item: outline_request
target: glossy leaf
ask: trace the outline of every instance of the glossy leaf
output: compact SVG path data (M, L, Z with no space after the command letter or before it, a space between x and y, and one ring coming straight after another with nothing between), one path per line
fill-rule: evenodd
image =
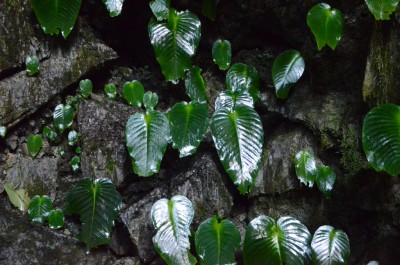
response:
M72 131L70 131L68 135L68 145L72 146L76 145L79 139L79 134L74 130Z
M48 126L47 126L43 128L43 135L52 141L55 141L57 137L57 133L54 131Z
M140 113L136 113L130 117L126 125L125 132L126 144L130 155L133 160L132 164L134 171L137 175L145 177L150 176L158 172L160 167L161 162L167 146L170 135L169 122L165 115L163 113L156 111L150 111L146 114Z
M311 244L313 264L318 265L347 265L350 253L350 245L348 237L343 231L334 229L333 227L326 225L318 228L313 237Z
M173 148L178 149L180 153L180 157L183 157L191 155L195 153L207 130L209 121L208 114L207 105L196 102L187 103L185 102L181 102L176 104L171 110L169 114L171 133L173 144Z
M161 21L165 19L168 19L170 3L170 0L154 0L149 3L151 9L154 15L157 19L159 21Z
M217 110L221 108L227 108L231 110L240 105L247 106L251 108L254 108L254 104L253 99L249 93L245 91L243 92L239 92L237 91L233 92L227 91L225 91L220 93L215 102L215 110Z
M160 22L153 18L150 21L148 27L148 31L150 38L157 60L161 67L162 72L167 81L171 81L176 84L180 78L185 78L185 71L191 67L191 58L195 53L199 43L201 34L201 25L200 21L196 15L188 11L178 12L172 9L170 9L168 21Z
M326 199L330 198L333 187L336 180L336 176L332 169L330 167L326 166L318 166L316 172L317 173L316 178L316 182L319 189Z
M29 154L32 158L35 158L37 154L38 154L42 147L42 136L40 135L30 135L27 139L27 146Z
M373 168L377 171L385 171L391 175L396 176L400 174L400 137L399 133L400 129L400 107L393 104L385 104L376 107L369 111L364 120L362 135L363 147L368 161Z
M52 202L50 198L45 195L41 196L37 195L31 199L28 210L29 218L32 222L39 225L43 225L46 220L47 222L49 214L52 209Z
M395 12L398 5L400 1L398 0L365 0L366 3L369 9L374 16L376 20L390 20L390 15L394 12Z
M229 92L242 92L247 91L253 98L254 102L257 102L259 98L259 86L260 78L257 70L253 67L248 66L244 64L238 63L232 66L228 71L226 77L226 84Z
M235 250L239 248L241 241L241 237L239 232L235 225L230 220L220 220L216 217L212 217L201 223L195 235L195 242L197 254L199 255L202 265L221 265L236 264L235 257Z
M30 76L32 76L39 72L40 68L40 62L38 57L36 56L27 56L26 59L25 63L26 65L26 73Z
M117 89L115 85L112 83L107 84L104 88L104 91L108 98L112 100L115 100L116 98L117 93Z
M93 87L92 81L88 79L84 79L86 80L81 80L79 84L79 94L84 98L88 98L91 93L92 93Z
M64 227L64 214L62 210L61 209L57 209L55 210L51 210L49 214L49 225L51 229L59 229L63 227Z
M7 131L7 127L3 126L0 126L0 137L5 138Z
M111 231L115 220L118 216L122 201L122 197L118 192L115 187L109 179L97 179L93 181L90 179L84 179L79 181L76 185L69 190L67 197L67 215L75 214L80 215L80 219L82 223L82 229L78 235L78 239L84 242L88 251L100 245L109 243Z
M307 18L307 24L311 30L313 34L316 39L318 50L322 50L322 49L326 44L333 50L335 49L342 36L343 32L344 19L342 13L337 9L331 8L329 4L323 3L319 3L312 8L308 13Z
M139 81L135 80L130 82L126 82L123 87L123 95L126 101L131 105L137 108L139 108L142 106L144 93L144 87Z
M108 11L109 11L110 16L113 17L120 15L120 14L122 10L124 0L103 0L103 2L106 6Z
M219 69L223 70L227 70L229 67L231 63L232 54L230 42L228 40L224 40L218 39L214 44L212 50L212 55L214 63L216 63L219 67Z
M80 158L79 156L75 156L71 159L70 164L72 169L74 173L78 172L78 171L80 168Z
M153 225L157 231L156 235L153 238L153 243L158 253L168 265L187 265L196 264L196 259L191 255L189 238L190 232L190 225L194 216L194 210L191 202L185 197L180 195L176 195L169 200L164 198L159 200L152 206L151 215Z
M210 20L215 21L216 17L217 9L219 1L220 0L202 0L202 14L210 19Z
M206 89L207 85L203 78L201 74L202 69L196 66L192 66L186 73L185 85L186 91L186 92L191 99L193 101L197 101L201 103L206 103L208 100Z
M302 265L306 264L310 253L309 245L311 240L311 236L307 228L297 220L291 217L280 217L277 222L272 218L265 216L259 216L250 222L246 230L243 248L244 265L261 265L268 264L281 265L285 264L296 265Z
M150 111L154 110L154 109L158 103L158 95L155 93L149 91L145 93L143 97L143 103L146 109L146 110Z
M313 187L317 172L316 171L316 166L314 157L310 152L306 151L301 151L296 154L295 159L294 161L295 165L296 174L301 183L305 184L306 186Z
M72 125L74 116L74 111L70 105L66 105L60 104L61 105L57 105L54 111L53 116L55 127L59 129L61 133Z
M65 38L69 35L73 28L80 9L81 4L81 0L30 0L31 5L42 28L45 33L50 35L57 34L61 31L62 36Z
M16 207L21 211L26 212L28 209L30 201L30 199L26 191L27 190L21 189L15 190L12 184L10 183L4 183L4 188L12 204Z
M221 108L216 110L211 120L211 131L215 146L222 164L234 183L242 194L247 193L252 190L258 171L262 153L262 148L264 140L264 133L260 117L254 109L247 106L240 105L235 107L232 111L227 108Z

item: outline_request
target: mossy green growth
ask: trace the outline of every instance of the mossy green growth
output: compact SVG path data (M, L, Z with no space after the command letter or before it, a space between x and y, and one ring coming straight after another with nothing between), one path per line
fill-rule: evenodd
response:
M364 158L360 148L360 139L356 130L354 127L351 126L343 132L343 138L340 144L340 151L341 155L340 164L347 170L351 173L356 173L360 170L368 167L368 163Z

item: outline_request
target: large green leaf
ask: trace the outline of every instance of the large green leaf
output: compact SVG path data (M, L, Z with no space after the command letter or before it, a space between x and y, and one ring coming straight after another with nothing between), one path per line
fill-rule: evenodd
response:
M208 114L207 105L196 102L185 103L187 102L181 102L174 105L169 114L171 133L173 144L173 148L178 149L180 153L180 157L183 157L191 155L195 153L207 130L209 121Z
M154 203L151 210L151 216L153 224L157 232L153 239L154 246L160 255L168 265L187 265L196 264L196 259L191 255L189 238L190 232L190 225L194 216L194 210L191 201L185 197L180 195L176 195L169 200L167 199L161 199Z
M315 160L313 156L310 152L306 151L301 151L296 154L295 159L294 161L295 165L296 174L299 180L307 186L312 187L313 187L316 176L316 169Z
M186 73L186 77L185 84L186 92L191 99L193 101L197 101L202 103L206 103L208 100L207 94L206 93L206 89L207 85L201 75L201 68L200 68L196 66L192 66Z
M201 265L221 265L236 264L235 257L235 250L239 248L241 240L241 237L239 232L235 225L230 220L221 220L217 217L212 217L201 223L195 235L195 240L196 250L201 260Z
M228 91L235 92L242 92L247 91L253 98L256 103L259 98L259 87L260 79L259 75L257 71L254 67L251 67L241 63L237 63L232 66L228 71L226 75L226 83Z
M52 209L52 202L50 198L45 195L41 196L37 195L31 199L28 210L29 218L32 222L36 224L43 225L46 220L47 222L49 214Z
M30 135L27 139L27 147L29 154L32 158L35 158L37 154L38 154L42 147L42 136L40 135Z
M127 147L130 155L133 160L132 163L134 171L137 175L145 177L150 176L159 171L160 165L170 137L169 121L164 114L158 111L148 111L148 113L136 113L130 117L126 125L125 134Z
M111 231L118 214L122 202L122 198L112 183L109 179L97 179L93 181L90 179L82 179L68 191L67 198L67 215L77 214L80 215L80 219L82 223L82 229L79 234L78 239L84 242L88 251L93 248L103 244L109 244Z
M400 174L400 107L393 104L385 104L374 108L368 113L364 119L364 122L362 134L363 147L366 154L367 159L373 168L377 171L385 171L391 175L395 176Z
M64 214L62 210L60 209L54 209L56 210L51 210L49 213L48 219L49 221L49 225L51 229L59 229L63 227L64 225Z
M334 172L330 167L326 166L318 166L316 172L316 182L319 189L326 199L330 198L333 187L336 180L336 176Z
M276 265L290 264L291 265L302 265L306 263L310 254L310 249L309 245L311 240L311 236L307 228L297 220L291 217L282 217L276 222L272 218L265 216L259 216L250 222L247 228L244 242L243 251L244 265L263 265L267 264Z
M35 13L44 32L51 35L55 34L59 34L60 30L63 37L66 38L72 30L79 12L81 4L81 0L30 0L33 9Z
M307 18L307 24L310 28L315 37L317 42L318 50L322 50L325 45L328 45L331 49L335 49L342 36L343 31L344 19L342 13L337 9L332 9L328 4L324 3L319 3L312 8L308 13Z
M154 0L149 3L151 9L154 15L157 19L159 21L161 21L165 19L168 19L170 3L170 0Z
M20 210L25 212L27 211L29 206L30 200L29 196L27 194L26 190L22 189L15 190L12 184L10 183L4 183L4 188L12 204Z
M225 108L220 108L216 110L211 120L211 131L215 146L217 150L220 159L226 171L237 186L241 194L248 193L252 188L259 169L259 164L261 160L262 148L264 140L264 133L260 117L254 109L247 106L239 105L232 110Z
M56 127L61 131L61 133L72 125L74 116L74 112L73 108L69 105L58 104L56 107L53 114L53 118L55 126Z
M305 63L299 52L294 50L287 50L279 55L275 60L273 64L272 71L272 76L275 88L276 94L278 98L285 99L287 96L291 87L300 79L303 74L305 67Z
M106 6L108 11L109 11L111 17L119 16L122 10L124 0L103 0L103 2Z
M390 19L390 15L395 11L400 1L400 0L365 0L366 3L369 9L374 16L376 20L388 20Z
M133 106L137 108L139 108L142 106L144 93L144 88L142 84L138 81L134 80L130 82L126 82L123 87L123 96L128 103Z
M318 228L314 235L311 243L313 264L316 265L347 265L350 253L350 245L348 237L344 232L340 230L336 230L330 226L326 225Z
M148 30L149 36L154 49L157 60L167 81L171 81L176 84L180 78L185 78L185 70L191 68L191 58L195 53L199 43L201 34L201 23L197 16L188 11L178 12L170 8L168 21L158 22L153 18L149 21Z
M228 69L231 63L232 54L230 41L226 40L222 40L220 39L216 41L215 42L212 49L212 55L214 63L218 65L221 70L224 70Z
M221 108L228 108L232 110L233 109L237 106L242 105L247 106L251 108L254 108L254 103L253 99L250 94L246 91L242 92L234 91L236 92L226 91L225 91L220 93L215 102L215 110L217 110Z

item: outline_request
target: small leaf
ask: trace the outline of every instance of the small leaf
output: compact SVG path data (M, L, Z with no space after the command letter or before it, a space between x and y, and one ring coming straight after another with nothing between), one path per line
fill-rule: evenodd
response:
M366 3L369 9L374 16L376 20L390 20L390 15L394 12L395 12L398 5L400 1L398 0L365 0Z
M116 98L117 90L116 86L112 83L107 84L104 88L104 91L108 98L112 100L115 100Z
M80 168L80 158L79 156L75 156L71 159L70 164L72 169L75 174Z
M333 227L326 225L318 228L314 235L311 243L313 264L324 265L347 265L350 253L350 245L348 237L343 231L334 229Z
M159 21L161 21L165 19L168 19L170 3L170 0L154 0L149 3L151 9L154 15L157 19Z
M0 137L5 138L7 131L7 127L3 126L0 126Z
M39 225L43 225L46 220L47 222L49 214L52 209L52 202L51 200L48 196L44 195L43 196L35 195L30 202L29 207L28 213L29 215L29 219L34 223Z
M331 8L329 4L323 3L319 3L312 8L308 13L307 18L307 25L311 30L317 42L318 50L322 50L322 49L326 44L333 50L335 49L342 36L343 32L344 19L342 13L337 9Z
M180 157L188 156L194 154L196 150L203 138L207 130L208 126L208 114L207 105L202 104L197 102L185 103L187 102L181 102L176 104L171 110L169 114L171 133L173 144L173 148L178 149L180 153Z
M227 108L231 110L232 110L237 106L241 105L251 107L249 108L254 108L254 104L253 99L249 93L245 91L243 92L239 92L237 91L233 92L227 91L223 91L225 92L221 92L215 102L215 110L217 110L221 108Z
M228 71L226 77L226 83L227 87L230 92L242 92L247 91L253 98L254 102L257 102L259 98L259 82L260 78L257 71L254 67L250 67L244 64L238 63L232 66Z
M326 166L318 166L316 172L317 172L316 181L317 185L319 189L326 199L330 198L333 187L336 180L336 176L332 169L330 167Z
M217 8L219 1L220 0L202 0L202 14L210 19L210 20L215 21L216 18Z
M52 130L49 126L47 126L43 128L43 135L52 141L55 141L57 137L57 133Z
M77 148L76 146L75 153L80 154L81 154L82 150L81 152L81 147L78 146Z
M134 80L130 82L126 82L123 87L123 95L126 101L131 105L137 108L141 108L144 94L144 88L142 84L138 81Z
M232 55L231 46L230 42L228 40L224 40L218 39L214 44L212 50L212 55L214 63L218 65L220 70L227 70L229 67L231 63L231 59Z
M296 174L301 183L302 183L309 187L313 187L317 172L316 171L315 159L311 153L307 151L301 151L296 154L295 159L294 161L295 165Z
M145 93L143 97L143 103L146 109L146 110L150 110L150 111L154 110L154 109L158 102L158 95L155 93L149 91Z
M38 57L36 56L27 56L26 59L25 63L26 65L26 73L30 76L32 76L39 72L40 68L40 62Z
M206 93L206 89L207 85L201 75L201 68L200 68L196 66L192 66L186 73L186 77L185 84L186 92L191 99L193 101L197 101L201 103L205 103L209 100Z
M29 206L30 200L29 196L27 194L26 190L22 189L15 190L12 185L11 183L4 183L4 188L12 204L16 207L21 211L25 212L27 211Z
M92 81L88 79L84 79L86 80L81 80L79 84L79 94L84 98L88 98L91 93L92 93L93 87Z
M79 138L79 134L74 130L72 131L70 131L68 135L68 145L72 146L76 145L77 141L78 143Z
M42 136L40 135L30 135L27 140L27 145L28 151L31 157L34 158L35 158L37 154L38 154L42 147Z
M57 210L52 210L50 211L48 219L49 219L49 225L51 229L59 229L63 227L64 227L64 214L62 210L60 209L55 209Z
M191 202L185 196L177 195L168 200L169 199L160 199L152 206L151 215L153 225L157 231L156 235L153 238L153 243L157 251L167 264L172 265L192 265L196 264L196 259L191 255L189 238L190 232L190 225L194 216L194 210Z
M106 6L108 11L109 11L110 17L114 17L120 15L120 14L122 10L124 0L103 0L103 2Z
M215 265L236 264L235 257L235 250L239 248L241 240L241 237L239 232L235 225L230 220L220 220L216 217L212 217L201 223L195 235L195 240L196 250L201 260L201 264L208 265Z
M97 179L93 181L90 179L83 179L68 191L67 200L67 209L66 213L69 215L74 214L78 214L82 223L82 229L78 235L78 239L84 242L88 251L100 245L109 243L111 231L115 220L118 216L122 201L122 197L118 192L115 187L109 179Z
M72 125L74 116L74 111L70 105L66 105L60 104L55 107L53 116L55 127L59 129L61 133Z

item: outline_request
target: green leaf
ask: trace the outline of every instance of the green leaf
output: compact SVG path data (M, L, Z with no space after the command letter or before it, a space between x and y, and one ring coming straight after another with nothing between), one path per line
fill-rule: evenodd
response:
M134 80L130 82L126 82L123 87L123 95L126 101L131 105L139 109L142 105L144 93L144 88L142 84L138 81Z
M50 198L45 195L41 196L37 195L31 199L28 210L29 218L32 222L39 225L43 225L46 220L47 222L49 214L52 209L52 202Z
M186 73L186 77L185 84L186 92L191 99L193 101L197 101L201 103L205 103L209 100L206 93L206 89L207 85L202 76L201 75L201 68L197 67L198 66L194 66L190 68L189 68L187 72Z
M76 145L77 141L78 143L79 138L79 134L74 130L72 131L70 131L68 135L68 145L72 146Z
M81 4L81 0L30 0L33 9L37 17L42 28L45 33L50 35L57 34L61 31L62 36L65 38L69 35L73 28L80 9Z
M376 171L385 171L391 175L396 176L400 174L400 108L398 105L390 104L385 104L376 107L369 111L364 120L362 135L363 147L368 161Z
M0 126L0 137L5 138L7 131L7 127L3 126Z
M316 178L316 182L319 189L326 199L330 198L333 187L336 180L336 176L332 169L330 167L326 166L318 166L316 171L317 173Z
M264 139L264 133L260 117L254 109L247 106L239 105L233 110L226 108L220 108L215 111L211 121L211 131L215 146L217 150L220 159L226 171L229 175L242 194L247 193L252 189L255 179L257 175L261 158Z
M309 245L311 240L311 236L307 228L297 220L291 217L282 217L276 222L272 218L265 216L260 216L251 221L247 228L244 242L243 251L244 265L250 265L279 264L302 265L306 264L310 252Z
M146 109L146 110L150 111L154 110L154 109L158 103L158 95L155 93L149 91L145 93L143 97L143 103Z
M81 147L78 146L77 148L76 146L75 153L80 154L82 152Z
M272 71L272 76L276 92L277 98L283 99L287 98L290 88L300 79L304 72L305 67L305 63L299 52L294 50L287 50L279 55L275 60L273 64Z
M34 158L35 158L37 154L38 154L42 147L42 136L40 135L30 135L27 140L27 145L28 151L31 157Z
M74 111L70 105L66 105L60 104L56 106L56 107L53 114L53 118L55 126L55 127L59 129L61 133L72 125L74 117Z
M140 113L136 113L130 117L126 125L125 132L126 144L130 155L133 160L132 164L134 171L137 175L145 177L150 176L159 171L160 165L167 146L170 135L169 122L165 115L158 111L150 111L146 114Z
M88 98L91 93L92 93L93 87L92 81L88 79L84 79L86 80L81 80L79 84L79 94L84 98Z
M225 91L220 93L215 102L215 110L217 110L221 108L227 108L231 110L232 110L237 106L241 105L251 107L249 108L254 108L254 104L253 99L249 93L245 91L243 92L234 91L236 92L226 91Z
M227 70L229 67L231 63L232 54L230 41L226 40L224 40L218 39L214 44L212 50L212 55L214 63L218 65L220 70Z
M217 217L212 217L201 223L195 235L195 240L196 250L201 260L201 265L215 265L236 264L235 257L235 250L239 248L241 241L241 237L239 232L235 225L229 220L221 220Z
M120 15L120 14L122 10L124 0L103 0L103 2L106 6L108 11L109 11L110 17L114 17Z
M55 141L57 137L57 133L52 130L49 126L47 126L43 128L43 135L52 141Z
M296 155L294 160L295 166L296 174L301 183L302 183L309 187L313 187L317 172L316 171L316 166L314 157L310 152L306 151L299 151Z
M39 72L40 68L40 62L38 57L36 56L27 56L26 59L25 63L26 65L26 73L30 76L32 76Z
M216 18L217 8L219 1L220 0L202 0L202 14L210 19L210 20L215 21Z
M148 30L149 35L157 60L161 67L163 74L167 81L172 81L173 83L177 83L179 79L185 77L185 70L191 68L191 58L195 53L199 43L201 34L201 23L197 16L189 11L178 12L174 9L170 9L168 21L162 22L158 22L153 18L149 21Z
M70 164L72 169L74 173L78 172L78 171L80 168L80 158L79 156L75 156L71 159Z
M311 243L313 264L318 265L347 265L350 253L350 245L348 237L343 231L334 229L333 227L326 225L318 228L314 235Z
M257 70L253 67L248 66L244 64L238 63L232 66L228 71L226 77L226 84L229 91L234 92L242 92L247 91L253 98L254 102L257 102L259 98L259 86L260 78Z
M366 3L369 9L374 16L376 20L390 20L390 15L394 12L395 12L398 5L400 1L398 0L365 0Z
M16 207L21 211L26 212L28 209L30 201L30 199L26 191L27 190L21 189L15 190L12 184L10 183L4 183L4 188L12 204Z
M111 231L115 220L118 216L122 201L122 197L118 192L115 187L109 179L97 179L93 181L90 179L84 179L79 181L76 185L69 190L67 197L67 208L66 213L69 215L76 214L80 215L80 219L82 223L82 229L78 235L78 239L84 242L88 251L100 245L109 243Z
M313 34L316 39L318 50L322 50L322 49L326 44L333 50L335 49L342 36L343 32L344 19L342 13L337 9L331 8L327 3L321 3L316 5L308 12L307 19L307 24L311 30Z
M208 114L207 105L196 102L192 102L188 103L184 102L176 103L169 114L171 133L173 144L173 148L178 149L180 153L180 157L183 157L191 155L195 153L207 130L209 121Z
M104 88L104 91L108 98L112 100L115 100L116 98L117 90L116 86L112 83L107 84Z
M194 210L191 201L185 197L180 195L176 195L169 200L167 199L161 199L154 203L151 210L151 216L153 225L157 231L156 235L153 238L153 243L158 253L168 265L189 265L196 264L196 259L191 255L189 238L190 232L190 225L194 216Z
M52 210L50 211L48 219L49 219L49 225L51 229L59 229L63 227L64 225L64 214L62 210L60 209L55 209L57 210Z
M165 19L168 19L169 14L170 0L154 0L156 1L151 1L149 4L152 11L154 15L157 19L159 21L161 21Z

